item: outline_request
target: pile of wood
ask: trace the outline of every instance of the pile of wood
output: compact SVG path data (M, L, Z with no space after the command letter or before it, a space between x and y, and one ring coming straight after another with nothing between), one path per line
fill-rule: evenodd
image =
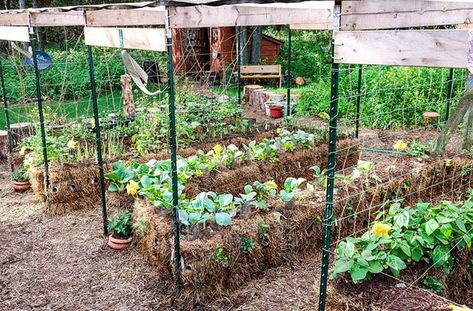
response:
M244 85L244 100L246 104L256 107L260 107L264 111L267 116L269 116L269 105L274 104L283 106L285 108L284 111L286 112L287 103L286 100L286 94L282 94L274 91L268 90L263 87L259 85ZM297 100L299 95L291 95L291 105L292 107Z

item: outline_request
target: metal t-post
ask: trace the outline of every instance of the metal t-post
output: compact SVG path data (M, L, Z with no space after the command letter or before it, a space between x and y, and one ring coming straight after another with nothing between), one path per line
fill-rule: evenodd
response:
M363 66L360 64L358 67L358 83L357 87L356 106L356 124L355 137L358 138L359 136L360 113L360 111L361 93L362 85L362 76Z
M238 104L241 105L241 66L242 50L241 45L242 47L241 40L241 27L237 25L236 30L236 40L237 60L237 75L238 95Z
M449 118L451 102L452 102L453 89L454 73L454 69L450 67L447 87L447 100L446 105L445 120L446 122Z
M288 117L291 113L291 106L290 108L291 100L291 86L292 82L291 75L291 67L292 47L292 31L290 26L289 24L288 33L288 66L287 73L288 71L287 78L287 115Z
M338 98L339 76L339 66L334 59L334 45L332 40L332 59L331 82L330 112L329 129L327 176L326 201L324 214L323 229L322 265L320 279L319 303L318 310L325 311L328 280L328 276L330 261L331 230L333 223L333 211L334 189L336 162L337 123L338 113ZM341 1L336 1L334 8L334 31L338 31L340 24Z
M178 210L179 202L177 167L177 147L176 132L175 109L175 97L174 74L173 61L172 38L172 32L169 15L168 7L166 5L165 12L165 20L167 48L168 91L169 111L170 130L169 134L171 151L171 169L173 206L172 210L174 234L174 256L175 272L176 290L178 295L180 294L181 286L181 267L180 244L180 232L179 209Z
M4 105L4 110L8 140L8 146L9 156L8 154L10 165L10 166L12 173L14 169L13 162L11 161L11 157L13 148L13 141L12 134L10 126L9 112L7 96L3 70L3 65L0 58L0 77L1 85L2 97Z
M95 75L93 55L92 47L88 45L87 47L90 84L91 95L93 107L95 128L97 158L99 173L99 183L101 198L102 215L103 223L103 229L104 237L108 236L108 230L107 226L108 222L105 191L105 183L103 162L102 149L102 145L100 127L100 121L98 107L98 101L97 96Z
M45 127L45 123L43 109L43 104L41 90L41 85L40 78L41 80L40 72L38 68L37 58L36 43L36 37L33 31L30 34L30 40L32 51L33 64L35 76L35 83L38 109L40 126L40 130L42 142L42 146L44 165L44 186L45 184L44 192L46 196L46 201L48 205L49 203L48 195L50 182L49 179L49 167L47 151L46 132Z

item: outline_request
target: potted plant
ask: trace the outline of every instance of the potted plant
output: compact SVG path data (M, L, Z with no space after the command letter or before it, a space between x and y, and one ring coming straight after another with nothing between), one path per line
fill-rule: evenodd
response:
M284 187L280 192L280 196L281 200L282 201L286 203L286 207L291 208L295 207L294 206L294 201L296 194L297 193L301 191L300 186L306 180L303 178L298 178L298 179L291 177L290 177L285 180Z
M20 170L16 170L12 172L13 187L16 192L23 192L31 188L31 185L29 181L29 177L27 172L24 168Z
M108 239L108 246L114 250L122 250L127 248L131 244L132 238L132 214L128 211L124 211L113 217L109 219L108 226L108 230L111 232Z

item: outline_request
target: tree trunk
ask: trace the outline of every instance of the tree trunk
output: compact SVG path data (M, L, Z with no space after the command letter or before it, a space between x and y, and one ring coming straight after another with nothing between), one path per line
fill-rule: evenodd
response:
M239 37L240 39L240 43L239 45L242 50L241 53L241 65L245 65L249 64L249 60L250 56L249 52L248 35L248 27L240 27L241 32Z
M252 40L251 62L251 64L256 65L260 63L261 59L261 55L262 37L262 27L260 26L256 26L253 33Z
M38 48L40 51L44 51L44 32L42 28L38 27L36 27L36 35L38 44ZM32 7L34 8L38 8L38 1L36 0L32 0Z
M122 99L123 106L124 108L124 112L126 117L134 117L135 115L135 108L133 96L132 84L130 75L126 74L121 76Z

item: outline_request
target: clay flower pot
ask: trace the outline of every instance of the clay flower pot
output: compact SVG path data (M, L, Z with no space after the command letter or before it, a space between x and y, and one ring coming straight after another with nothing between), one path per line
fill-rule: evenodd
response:
M122 250L128 248L132 241L132 237L130 237L126 239L114 237L112 233L110 236L109 234L108 243L109 247L114 250Z
M283 106L277 105L269 105L270 115L271 118L279 118L283 117L283 110L282 112Z
M13 187L16 192L23 192L30 189L31 187L31 185L29 181L13 181Z

